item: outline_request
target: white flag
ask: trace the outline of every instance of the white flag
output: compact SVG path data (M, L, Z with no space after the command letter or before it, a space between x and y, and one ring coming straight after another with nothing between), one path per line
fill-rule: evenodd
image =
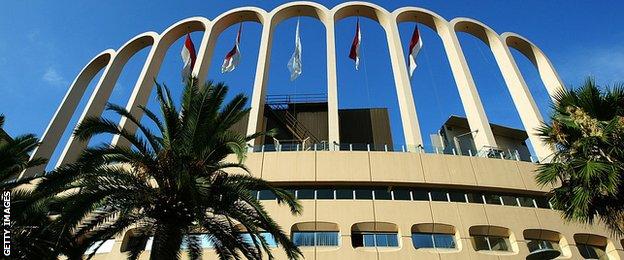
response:
M298 19L297 24L295 38L295 49L287 65L290 72L291 73L290 80L293 81L302 73L302 62L301 57L302 51L301 42L299 34L299 21Z
M410 41L409 50L409 61L408 59L409 67L409 71L410 77L414 75L413 74L417 66L416 59L416 57L418 54L423 45L423 42L419 34L419 31L417 26L415 26L412 37Z
M234 47L227 53L222 65L222 69L221 72L224 73L230 72L234 70L236 68L240 61L240 52L239 47L242 28L242 24L241 22L236 38Z

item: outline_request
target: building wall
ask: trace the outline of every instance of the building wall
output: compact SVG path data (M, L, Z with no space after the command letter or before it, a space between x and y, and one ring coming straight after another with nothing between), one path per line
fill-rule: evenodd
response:
M525 229L543 229L559 232L567 242L570 255L559 259L582 259L573 238L575 234L594 234L608 238L607 251L610 259L624 259L621 238L615 238L599 224L592 226L562 221L559 212L549 209L447 202L380 200L300 200L305 209L301 216L292 216L287 208L278 206L275 201L263 201L272 216L289 235L293 224L303 222L329 222L338 224L341 239L340 246L331 248L313 247L302 248L306 259L512 259L524 259L529 252L523 234ZM429 187L475 189L497 192L511 192L525 194L544 194L550 187L540 187L533 181L533 172L536 168L535 164L510 160L434 154L386 152L349 152L307 151L303 152L271 152L250 154L246 162L252 174L280 185L289 184L331 184L346 183L363 186L376 184L395 185L415 185ZM400 247L387 249L363 248L354 249L351 245L351 226L360 222L386 222L396 224L401 238ZM438 223L452 225L457 231L458 249L450 251L417 250L411 245L411 226L422 223ZM486 253L475 251L468 229L477 225L489 225L507 228L511 231L513 253ZM122 259L120 251L122 236L118 237L111 253L96 255L95 259ZM214 259L214 252L206 249L204 259ZM279 249L274 250L278 259L287 259ZM149 254L145 251L140 259L147 259Z

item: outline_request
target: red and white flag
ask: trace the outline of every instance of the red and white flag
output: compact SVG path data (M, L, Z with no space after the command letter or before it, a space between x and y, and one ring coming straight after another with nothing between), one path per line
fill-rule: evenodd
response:
M184 66L183 64L182 76L184 80L186 80L192 72L196 59L196 53L195 48L189 33L187 33L184 45L181 51L181 56Z
M416 24L410 41L409 48L409 59L408 61L410 76L411 77L417 66L416 59L416 57L418 54L423 45L422 39L421 39L417 25Z
M242 23L241 23L238 31L234 46L227 54L224 59L221 72L224 73L230 72L234 70L239 63L240 59L240 52L239 47L242 27Z
M356 26L356 33L353 40L350 51L349 56L349 58L354 60L355 62L355 66L356 70L358 70L360 57L360 52L361 36L359 18L358 18Z

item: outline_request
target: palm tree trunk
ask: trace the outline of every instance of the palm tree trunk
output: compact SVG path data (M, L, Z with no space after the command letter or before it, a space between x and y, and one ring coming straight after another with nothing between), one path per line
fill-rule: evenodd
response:
M183 237L181 228L175 225L165 224L160 224L162 225L157 225L155 233L150 256L150 260L173 260L179 258L179 253Z

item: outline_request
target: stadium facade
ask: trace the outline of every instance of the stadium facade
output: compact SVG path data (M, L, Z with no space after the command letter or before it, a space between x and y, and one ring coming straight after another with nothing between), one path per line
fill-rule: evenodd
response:
M516 49L534 64L550 96L564 86L551 63L540 49L522 36L508 32L499 34L484 24L470 18L456 18L449 21L433 12L419 7L406 7L390 12L374 4L363 2L347 2L331 8L312 2L290 2L269 11L254 7L243 7L226 12L211 20L203 17L194 17L177 22L162 33L148 32L137 35L117 50L108 49L91 60L77 76L42 137L42 145L33 153L33 157L50 158L57 146L63 149L58 165L73 162L87 143L71 138L63 145L60 141L89 84L100 71L104 71L79 119L101 114L127 61L140 50L148 48L149 54L127 105L134 116L141 116L138 106L146 103L166 52L175 41L189 32L204 31L193 73L204 81L211 61L217 37L228 27L241 21L254 21L263 25L249 118L241 124L241 131L252 133L274 126L283 128L286 134L273 140L261 139L252 141L247 164L253 174L293 191L304 206L303 215L293 216L265 191L257 193L273 216L301 247L306 259L543 259L624 258L623 240L613 236L599 224L593 226L564 222L548 201L548 187L538 187L533 178L537 165L523 152L501 149L503 139L523 142L527 137L534 150L534 161L546 161L551 150L534 134L493 125L488 121L456 33L468 33L483 41L492 51L525 129L535 129L543 119L509 49ZM385 110L366 108L356 111L338 110L335 35L334 24L341 19L358 15L378 21L385 31L406 145L393 148ZM445 126L440 149L430 150L424 149L398 27L400 22L415 22L433 29L441 38L466 115L465 119L450 118ZM287 100L281 105L271 101L266 95L273 31L281 21L296 16L308 16L316 18L325 25L327 57L327 95L319 102ZM129 247L140 246L149 250L151 240L137 241L131 229L116 238L105 242L94 259L123 259ZM461 133L448 130L452 127L470 135L469 146L458 145ZM120 126L130 131L135 130L133 125L122 118ZM215 258L210 246L206 243L205 258ZM121 139L113 138L113 145L128 145ZM362 123L362 117L372 122L354 127L353 122ZM290 111L290 107L298 103L300 112ZM42 168L34 168L22 174L30 175ZM285 258L277 248L278 259Z

